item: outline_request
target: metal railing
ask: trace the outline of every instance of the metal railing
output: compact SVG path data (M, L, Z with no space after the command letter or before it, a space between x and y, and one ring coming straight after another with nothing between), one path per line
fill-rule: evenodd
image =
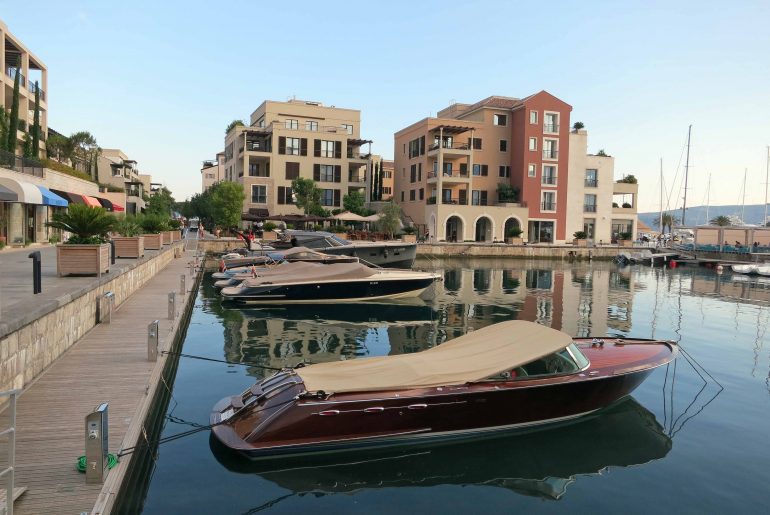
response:
M34 94L38 89L40 92L40 99L44 101L45 101L46 96L45 95L45 91L41 88L34 82L30 82L28 86L29 91Z
M584 207L584 212L586 212L595 213L597 210L597 206L594 204L585 204Z
M467 178L469 175L467 170L454 169L452 170L446 170L440 175L443 177L454 177ZM435 178L439 175L436 171L428 171L428 179Z
M596 179L585 179L585 184L584 182L585 187L598 187L598 180Z
M439 147L446 149L465 150L470 150L469 144L465 143L443 141L440 146L439 143L434 143L429 146L428 150L430 151L439 149Z
M25 87L26 83L26 79L24 75L20 72L18 72L16 67L7 67L6 69L6 73L10 78L15 80L16 74L18 73L20 77L20 85Z
M541 183L545 185L556 185L557 181L557 176L555 175L543 175L541 179Z
M468 199L466 198L452 198L444 197L446 198L442 198L441 202L442 204L455 205L467 205L468 203Z
M347 154L347 158L352 159L363 159L365 160L370 158L371 154L367 153L348 152Z
M10 169L22 173L42 178L45 176L43 166L41 162L33 158L27 158L13 154L4 150L0 150L0 167Z
M556 206L555 202L542 202L541 205L541 211L554 211L556 210Z
M365 182L365 175L357 174L349 174L348 181L349 182L360 183Z
M498 195L498 203L517 203L519 202L519 198L518 196L508 195Z
M544 124L543 128L544 132L551 133L558 133L559 131L559 125L557 124Z
M557 159L558 157L558 150L549 149L545 149L544 151L543 149L543 158L546 159Z
M246 151L257 152L270 152L269 146L263 142L249 141L247 139L245 149Z

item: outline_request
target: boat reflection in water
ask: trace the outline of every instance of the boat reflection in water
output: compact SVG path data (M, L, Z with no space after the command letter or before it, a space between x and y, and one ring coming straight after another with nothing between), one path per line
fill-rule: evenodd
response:
M672 441L665 433L653 414L630 396L613 405L572 423L528 433L479 439L462 443L396 450L338 455L320 455L260 462L249 461L227 449L212 435L209 443L218 462L230 471L245 474L255 474L298 495L310 494L314 496L356 492L361 490L398 487L424 487L442 485L479 485L492 486L547 499L559 499L566 493L567 488L579 475L599 473L608 467L623 467L642 464L665 457L672 448Z

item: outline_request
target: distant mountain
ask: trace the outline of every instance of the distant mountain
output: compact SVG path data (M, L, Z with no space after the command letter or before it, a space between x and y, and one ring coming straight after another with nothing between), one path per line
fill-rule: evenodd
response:
M745 205L744 223L762 225L765 207L763 203L758 205ZM706 206L695 206L687 208L686 221L687 225L700 225L707 224L706 213ZM741 216L742 208L740 205L723 205L721 206L710 206L708 209L708 218L711 219L718 216L729 216L734 215ZM638 218L653 229L658 229L657 224L659 216L658 212L638 213ZM677 218L681 218L681 208L671 211ZM770 207L768 211L770 214Z

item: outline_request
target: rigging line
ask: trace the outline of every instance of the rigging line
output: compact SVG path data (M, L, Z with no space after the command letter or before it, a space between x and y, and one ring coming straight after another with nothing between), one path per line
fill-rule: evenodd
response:
M668 380L669 368L671 363L670 362L666 364L666 372L664 377L664 381L662 390L663 394L663 410L664 414L663 427L666 428L668 427L667 421L668 415L667 409L666 388Z
M227 364L248 366L275 371L281 371L283 368L272 367L255 363L247 362L242 362L218 359L181 353L170 351L161 351L162 354L188 358Z
M675 175L673 180L671 183L671 189L668 191L666 201L666 209L667 211L671 209L670 202L671 198L673 194L673 190L677 180L681 166L682 160L684 156L686 148L686 143L682 146L682 150L675 171ZM676 207L674 205L674 210Z
M687 414L690 409L696 402L699 397L705 389L708 383L704 383L683 412L672 422L669 436L673 436L678 432L677 427L677 423ZM688 416L685 421L689 419Z
M271 508L280 502L286 499L297 495L296 492L292 492L292 493L281 496L266 502L261 505L248 510L242 513L242 515L251 515L265 510Z

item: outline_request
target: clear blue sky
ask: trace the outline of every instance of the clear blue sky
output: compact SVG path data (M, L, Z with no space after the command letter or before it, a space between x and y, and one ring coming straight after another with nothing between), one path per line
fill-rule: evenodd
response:
M450 101L473 102L492 94L520 97L545 89L574 106L572 121L583 121L589 131L589 150L604 149L616 158L616 174L635 173L641 180L641 210L658 208L658 160L663 157L667 183L673 183L689 123L693 124L691 189L688 204L698 204L705 199L707 176L713 174L711 204L739 203L744 167L749 169L747 204L764 201L765 148L770 142L770 11L769 1L498 2L400 1L378 2L154 2L37 1L33 9L28 2L0 0L0 17L49 67L49 124L63 134L89 129L103 148L119 147L139 162L140 168L168 185L179 200L200 190L200 163L222 149L225 126L234 118L247 118L263 99L284 100L291 96L362 110L362 136L375 140L374 151L392 158L393 132L446 106Z

